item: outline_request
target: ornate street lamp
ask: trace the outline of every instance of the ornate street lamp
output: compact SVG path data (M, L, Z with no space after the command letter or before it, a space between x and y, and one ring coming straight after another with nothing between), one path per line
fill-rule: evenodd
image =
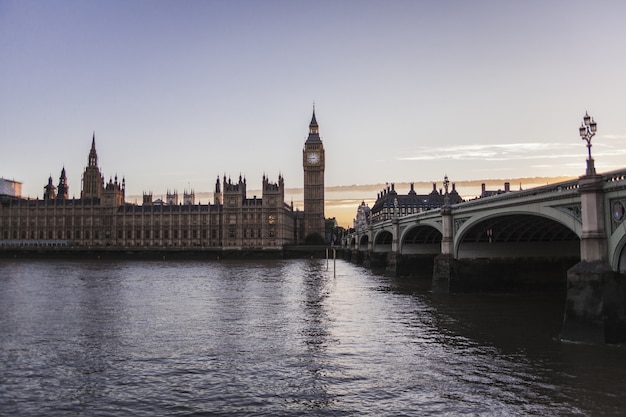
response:
M449 183L450 183L448 178L447 173L444 178L444 182L443 183L445 192L444 197L444 205L445 207L449 207L450 203L449 202L449 195L448 191Z
M593 118L589 116L587 112L583 118L583 122L579 129L579 133L582 139L586 141L586 144L588 151L587 170L586 175L594 175L595 171L594 162L591 156L591 140L595 134L597 129L597 125Z

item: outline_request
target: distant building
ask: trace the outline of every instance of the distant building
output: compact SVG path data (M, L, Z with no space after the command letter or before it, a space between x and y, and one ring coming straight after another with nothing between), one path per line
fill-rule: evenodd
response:
M234 181L225 176L216 180L213 204L196 204L194 190L184 191L181 205L176 190L167 192L165 201L152 199L152 192L144 193L142 206L125 202L125 179L111 178L107 184L99 168L94 133L87 164L82 177L81 199L69 198L69 186L64 166L61 172L58 185L54 185L51 176L44 188L44 199L21 199L21 183L2 179L0 183L0 245L25 246L49 246L66 245L96 247L211 247L227 249L270 249L303 242L307 234L318 233L324 237L324 178L325 152L318 133L318 127L314 112L303 151L304 189L304 212L294 211L293 205L284 202L285 184L281 174L275 183L263 174L261 197L247 198L245 177Z
M417 213L428 210L442 208L445 202L445 196L442 190L437 191L436 183L433 183L433 188L431 193L422 195L416 194L413 183L410 184L410 190L407 195L400 195L396 192L394 183L390 183L392 184L377 195L377 199L371 210L370 214L372 223L388 220L393 218L395 212L399 217ZM453 182L451 191L448 195L450 205L462 202L463 200L458 193Z
M358 206L356 218L354 219L353 226L357 232L361 232L367 229L371 221L371 211L369 206L363 201L359 207Z
M499 189L497 190L487 190L486 188L486 184L482 182L481 189L481 193L480 198L492 196L510 192L510 183L505 181L504 186L504 190Z
M172 193L168 189L166 196L166 204L172 206L178 205L178 193L175 189Z
M16 181L0 178L0 196L14 197L18 198L21 197L22 187L22 183Z
M183 204L186 205L194 205L195 203L195 193L192 189L188 192L185 190L183 194Z

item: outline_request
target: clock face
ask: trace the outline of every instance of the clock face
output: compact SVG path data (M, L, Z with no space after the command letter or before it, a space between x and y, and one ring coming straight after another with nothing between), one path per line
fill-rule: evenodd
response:
M307 155L307 162L311 164L318 164L320 160L320 156L318 152L309 152Z

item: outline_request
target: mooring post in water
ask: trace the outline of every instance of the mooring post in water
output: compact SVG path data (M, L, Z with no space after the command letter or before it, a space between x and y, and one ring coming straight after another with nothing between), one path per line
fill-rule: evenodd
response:
M334 272L333 276L336 277L336 250L337 249L333 248L333 272ZM329 268L329 250L330 249L326 248L326 257L327 265L326 269L328 272Z
M326 269L328 272L329 266L329 252L327 247L326 249L326 257L327 265Z

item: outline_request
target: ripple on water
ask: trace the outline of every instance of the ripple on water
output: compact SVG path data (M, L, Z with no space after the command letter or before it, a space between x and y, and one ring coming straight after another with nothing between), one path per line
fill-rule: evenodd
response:
M277 415L538 415L617 414L626 407L626 374L624 349L562 345L551 338L560 313L547 298L464 296L436 297L409 281L387 278L338 260L336 276L319 260L286 261L156 262L0 262L0 408L3 413L26 415Z

